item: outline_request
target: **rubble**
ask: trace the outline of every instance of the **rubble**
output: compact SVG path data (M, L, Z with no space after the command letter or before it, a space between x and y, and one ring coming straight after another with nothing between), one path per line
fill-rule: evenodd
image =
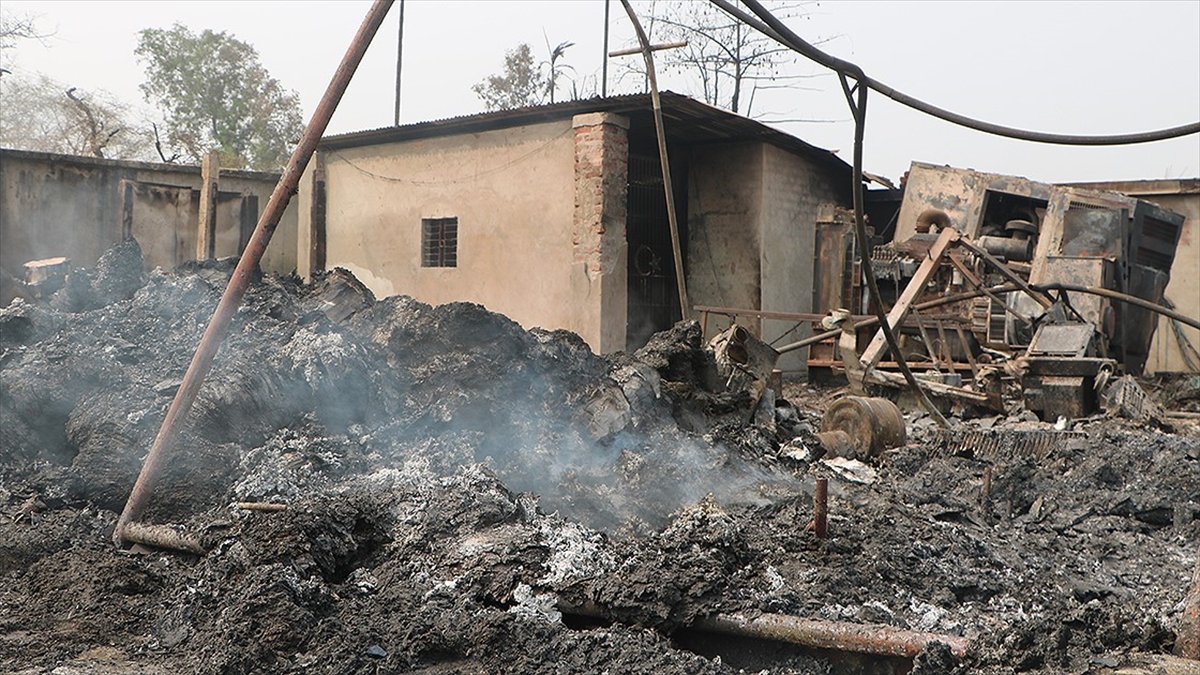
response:
M49 304L16 301L0 313L0 669L9 672L201 673L550 672L706 673L947 672L1081 672L1167 658L1182 634L1200 533L1200 431L1164 432L1150 422L1096 417L1055 432L1051 423L995 415L962 421L948 433L906 416L907 440L855 460L819 455L815 429L835 393L787 384L776 400L772 425L750 423L758 404L747 390L727 389L695 323L681 323L636 353L599 358L573 333L523 328L475 304L433 306L402 297L377 300L343 270L305 282L267 275L254 279L147 512L148 522L176 524L203 546L204 555L156 550L117 553L109 539L121 506L233 265L222 259L144 274L130 247L105 259L109 270L71 276ZM730 622L862 628L884 636L944 635L898 657L854 657L730 635ZM828 537L808 531L817 480L827 479Z

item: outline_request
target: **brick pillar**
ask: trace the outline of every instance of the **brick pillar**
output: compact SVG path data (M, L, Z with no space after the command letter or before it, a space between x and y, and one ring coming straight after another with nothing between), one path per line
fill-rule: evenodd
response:
M589 341L598 353L607 353L624 349L627 317L627 267L626 212L628 164L628 119L611 113L590 113L573 117L575 156L574 164L575 198L572 237L573 261L586 277L588 285L585 324L591 327Z

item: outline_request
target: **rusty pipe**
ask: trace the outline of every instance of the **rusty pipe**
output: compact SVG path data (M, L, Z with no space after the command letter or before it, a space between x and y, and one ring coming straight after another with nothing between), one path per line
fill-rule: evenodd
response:
M757 614L751 617L738 613L701 618L686 626L691 629L738 636L778 641L812 648L841 650L854 653L913 658L937 641L948 645L955 656L960 658L965 655L971 643L966 637L934 633L913 631L880 624L863 624L767 613ZM594 601L585 601L583 605L574 604L560 597L555 604L562 613L610 621L615 619L612 615Z
M166 525L154 525L132 521L125 524L122 529L122 539L127 542L192 553L198 555L206 554L206 550L197 538Z
M113 533L114 542L119 548L127 541L126 530L130 524L140 519L173 444L192 405L256 269L292 195L296 192L302 175L355 71L392 4L392 0L376 0L358 30L294 151L263 212L199 344L143 465Z
M815 485L814 496L814 530L815 536L819 539L825 539L828 533L827 528L828 504L828 478L818 478Z
M761 614L751 617L738 614L723 614L698 620L691 628L748 637L770 639L816 648L839 650L858 653L911 658L918 655L934 642L946 643L956 657L964 657L970 642L964 637L913 631L877 624L863 624L813 619L777 614Z

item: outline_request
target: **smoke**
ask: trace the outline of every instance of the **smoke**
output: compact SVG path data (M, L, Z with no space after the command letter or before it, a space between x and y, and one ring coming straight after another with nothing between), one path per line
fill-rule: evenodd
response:
M541 506L595 528L614 530L628 524L662 528L672 512L711 496L723 503L763 503L766 492L799 489L786 477L745 459L742 450L678 427L676 402L659 376L703 378L678 358L694 348L677 345L678 355L651 363L628 355L609 361L594 354L578 336L565 331L525 330L506 317L465 302L434 307L403 296L374 301L347 272L336 271L308 285L267 275L251 286L193 410L183 442L170 459L176 477L169 502L190 507L239 500L291 500L332 485L350 475L384 469L420 469L434 475L454 475L463 466L480 465L495 473L511 490L538 494ZM21 419L35 409L58 411L51 420L19 427L21 455L47 457L70 469L81 487L76 498L98 498L111 508L127 490L161 420L202 330L233 265L227 261L189 266L178 274L141 274L140 256L112 255L113 267L93 274L121 292L91 292L86 303L0 309L0 326L29 325L0 334L0 420ZM37 382L57 383L49 395Z

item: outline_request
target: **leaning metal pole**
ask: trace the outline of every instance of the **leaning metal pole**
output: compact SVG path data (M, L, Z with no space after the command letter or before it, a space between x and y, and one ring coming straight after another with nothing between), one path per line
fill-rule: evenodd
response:
M292 195L296 192L302 175L355 71L392 4L392 0L376 0L368 12L295 149L246 247L203 336L143 465L114 530L113 539L117 547L144 539L140 534L146 527L128 527L140 519L169 453L194 402L200 388L256 269ZM161 545L163 539L151 537L150 544Z
M680 237L674 200L672 180L666 142L661 103L656 77L653 55L653 50L637 16L628 0L620 0L636 32L647 70L657 137L661 171L664 183L664 192L672 245L677 289L682 320L689 319L691 309L689 304L683 267Z

